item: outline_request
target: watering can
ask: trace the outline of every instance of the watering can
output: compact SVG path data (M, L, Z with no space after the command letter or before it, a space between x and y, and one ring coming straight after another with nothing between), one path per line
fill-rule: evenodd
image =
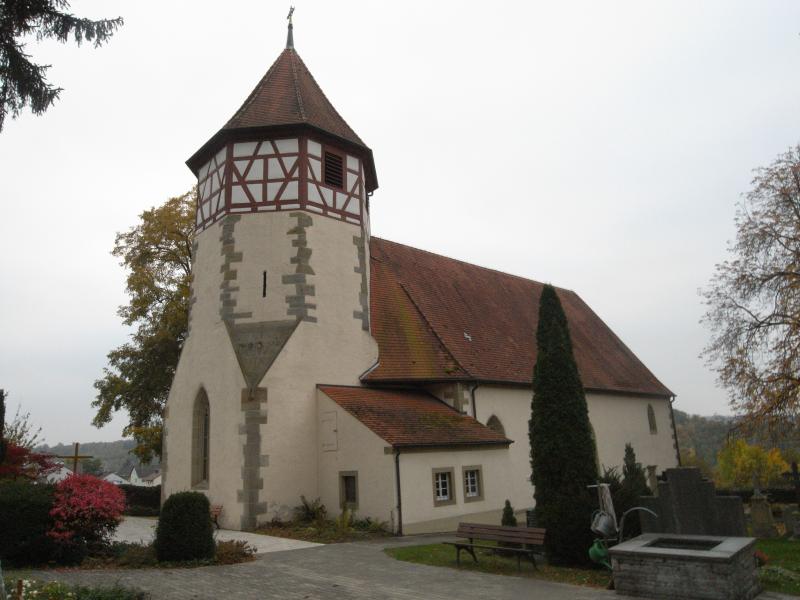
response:
M617 528L615 520L609 513L601 510L596 510L593 514L591 524L591 531L603 537L608 539L616 537L617 533Z
M595 539L593 544L590 548L588 552L590 559L594 562L602 565L611 570L612 568L608 560L608 550L603 540L599 539Z

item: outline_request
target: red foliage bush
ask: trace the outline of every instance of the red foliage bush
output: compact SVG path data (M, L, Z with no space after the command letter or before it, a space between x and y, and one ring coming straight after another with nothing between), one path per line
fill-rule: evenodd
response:
M48 455L33 452L27 448L12 443L8 443L6 449L6 454L5 459L0 465L0 479L13 479L24 478L33 480L46 475L58 468L52 457Z
M125 494L114 485L91 475L71 475L56 485L53 507L50 512L55 524L48 535L60 543L65 545L84 542L89 545L106 544L121 520L125 505Z

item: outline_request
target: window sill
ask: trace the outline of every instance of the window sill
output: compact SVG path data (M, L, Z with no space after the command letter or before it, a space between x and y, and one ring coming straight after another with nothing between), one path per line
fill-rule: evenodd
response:
M483 501L484 499L483 495L468 497L465 495L464 501L465 503L478 502Z
M451 499L447 500L434 500L434 507L438 507L452 505L456 504L456 500L454 499Z
M209 488L208 481L202 481L193 485L192 485L191 489L194 490L208 490Z

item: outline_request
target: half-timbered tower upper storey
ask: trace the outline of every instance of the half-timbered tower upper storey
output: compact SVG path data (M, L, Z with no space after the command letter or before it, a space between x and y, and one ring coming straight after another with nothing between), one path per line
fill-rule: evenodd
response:
M187 164L197 177L199 190L196 224L198 230L203 230L227 214L303 209L354 224L367 221L368 197L377 187L377 180L371 151L332 106L294 48L290 29L287 46L232 118L188 160Z

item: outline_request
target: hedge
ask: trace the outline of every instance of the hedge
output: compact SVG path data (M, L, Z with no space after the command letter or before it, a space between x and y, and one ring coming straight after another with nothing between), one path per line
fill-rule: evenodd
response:
M117 486L125 493L126 499L126 509L125 514L132 516L156 516L160 513L161 491L161 486L154 486L150 487L125 484Z
M53 504L54 488L50 485L35 484L27 480L0 480L0 560L19 565L34 565L48 562L55 554L56 546L53 540L45 534L53 527L53 520L49 513Z

